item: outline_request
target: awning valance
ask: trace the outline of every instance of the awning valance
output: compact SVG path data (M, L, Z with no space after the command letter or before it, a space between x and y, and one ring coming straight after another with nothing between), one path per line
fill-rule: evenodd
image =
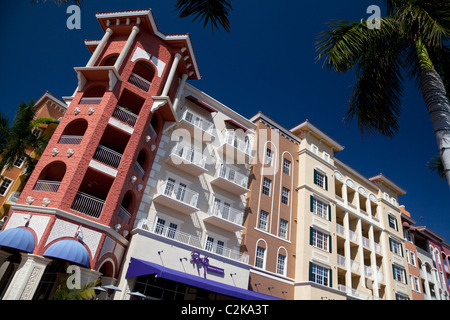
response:
M279 298L240 288L197 276L175 270L150 262L134 258L131 257L127 272L126 278L155 274L158 277L182 283L204 289L214 292L233 297L246 300L283 300Z

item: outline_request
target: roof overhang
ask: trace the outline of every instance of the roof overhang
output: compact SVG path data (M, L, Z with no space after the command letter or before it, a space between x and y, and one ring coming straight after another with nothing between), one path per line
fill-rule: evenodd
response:
M392 189L397 192L398 195L404 195L407 193L406 190L405 190L396 184L391 180L381 173L377 175L368 179L373 182L382 182L382 183L387 185Z
M137 24L142 28L148 32L155 35L168 43L173 47L178 47L183 50L182 54L185 58L187 55L190 59L191 67L193 72L187 79L196 80L201 79L201 75L199 70L198 65L193 48L190 36L189 34L178 34L166 35L159 30L157 26L151 9L142 9L140 10L133 10L109 12L96 13L96 17L104 32L108 28L115 30L122 28L125 30ZM100 41L101 40L85 40L85 44L92 53Z
M302 133L306 133L310 132L314 134L315 135L326 144L330 146L333 149L334 153L344 150L345 147L337 142L318 128L312 124L309 120L307 120L302 123L298 125L290 130L293 134L300 134L301 139L302 137Z

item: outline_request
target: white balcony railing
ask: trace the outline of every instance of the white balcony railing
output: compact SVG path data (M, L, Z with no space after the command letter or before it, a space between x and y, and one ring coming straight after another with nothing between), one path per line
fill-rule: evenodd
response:
M382 250L381 252L381 246L380 244L375 242L374 244L375 250L376 252L381 254Z
M93 157L93 159L97 160L105 164L118 169L122 156L123 155L102 145L98 145L98 146L95 153Z
M355 272L356 273L360 273L360 266L359 262L354 261L356 260L352 260L350 261L351 267L351 271Z
M178 242L188 245L192 247L200 249L204 249L210 252L223 256L227 257L231 259L245 263L248 263L250 257L246 254L223 246L211 245L205 240L193 235L176 230L176 229L161 225L162 224L152 223L145 219L141 219L138 223L137 227L150 232L158 235L162 237L171 239Z
M177 201L182 202L191 206L196 207L198 199L198 193L195 192L181 185L177 185L171 181L167 181L159 188L159 193Z
M234 223L240 225L244 224L243 223L244 212L230 207L230 206L223 203L217 204L219 203L215 203L214 205L210 207L210 209L207 214L215 216Z
M338 254L337 257L337 261L338 265L345 268L346 266L346 260L345 256Z
M134 127L136 123L137 119L138 116L132 112L122 107L117 105L112 115L114 118L132 127Z
M83 97L82 99L81 97L79 104L82 105L91 105L89 104L95 105L100 103L102 99L102 97Z
M180 120L184 120L205 132L211 135L213 134L214 126L214 124L200 116L195 114L189 110L185 110Z
M82 192L77 192L77 193L71 207L74 210L92 217L98 218L103 210L104 200L102 200Z
M344 226L340 225L341 224L336 224L336 230L338 234L344 237L345 237L345 230Z
M145 171L140 164L136 161L134 167L134 169L138 176L142 179L143 179L145 175Z
M151 85L151 82L136 74L132 72L129 77L128 81L137 87L147 92L149 89Z
M251 144L249 140L243 139L237 136L236 135L236 131L234 130L224 130L224 140L225 144L232 146L238 150L249 156L251 156Z
M69 144L78 145L80 144L83 137L84 136L70 135L63 135L60 137L59 144Z
M118 215L120 219L122 219L125 223L129 223L130 219L131 219L131 215L126 209L121 206L120 206L118 211Z
M174 154L178 156L184 160L188 162L196 165L202 168L205 168L206 162L206 156L205 156L200 152L195 150L195 149L188 145L180 143L176 143L178 144L173 147L171 154Z
M362 235L362 240L363 246L369 249L371 248L370 241L369 239L363 236Z
M338 290L344 292L349 295L362 300L367 300L370 298L370 294L351 288L341 284L338 285Z
M225 179L238 185L244 187L242 188L247 188L248 186L248 177L245 175L238 172L230 167L223 164L222 163L219 169L216 173L216 177L220 177Z
M358 238L358 234L355 232L351 230L349 230L350 241L351 240L355 242L357 242Z
M38 180L35 185L33 189L33 190L40 191L53 192L57 192L58 189L60 185L60 182L58 181L52 181L42 180Z
M364 265L364 273L366 277L372 278L373 276L373 272L371 267L369 266Z

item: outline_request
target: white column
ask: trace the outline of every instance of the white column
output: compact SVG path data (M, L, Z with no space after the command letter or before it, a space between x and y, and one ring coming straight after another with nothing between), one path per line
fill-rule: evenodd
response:
M109 27L105 32L105 33L99 44L97 46L93 54L87 64L86 67L92 67L94 63L98 57L100 53L104 47L109 38L113 33L113 32Z
M351 250L350 246L349 223L349 214L346 210L344 217L344 229L346 241L345 242L345 248L346 266L347 270L346 275L346 286L350 288L352 287L351 266Z
M188 76L187 74L183 74L181 78L181 82L180 83L174 100L173 107L174 111L176 111L178 104L181 98L182 93Z
M371 260L371 264L373 279L373 295L377 297L379 297L379 289L378 272L376 263L375 244L374 237L373 226L372 224L369 228L369 235L371 250L370 256Z
M119 56L114 65L115 69L118 71L133 42L136 36L139 31L139 28L136 26L135 25L132 29L132 31L129 36L126 43L121 52Z
M43 257L31 254L21 253L22 258L19 267L15 273L3 298L3 300L30 300L32 299L46 267L52 260Z
M167 96L171 85L173 80L173 78L179 63L182 56L180 55L182 54L177 53L174 58L174 60L172 64L170 72L165 85L162 93L161 96Z
M428 277L427 273L426 266L425 264L422 264L421 269L422 269L423 279L425 280L424 282L425 292L428 298L428 300L431 300L431 296L429 284Z

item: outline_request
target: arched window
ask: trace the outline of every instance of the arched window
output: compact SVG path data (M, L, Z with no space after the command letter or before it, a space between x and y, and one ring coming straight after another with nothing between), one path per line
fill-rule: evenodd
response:
M263 269L267 268L266 267L267 247L267 246L266 242L263 240L259 240L257 243L255 254L255 267Z
M134 197L135 199L133 192L129 190L125 194L122 200L121 205L119 209L118 215L120 219L122 219L125 223L129 223L131 216L130 211L131 213L134 209Z
M116 62L119 56L119 54L114 54L107 57L102 61L102 65L105 66L114 66L115 62Z
M139 153L134 167L136 172L141 179L143 179L145 175L146 170L148 163L148 158L147 153L145 149L142 149Z
M277 263L276 272L277 274L285 276L287 271L287 253L285 248L281 247L282 248L279 248L277 256Z
M151 83L155 74L155 71L153 67L146 63L141 61L140 61L135 64L135 65L132 71L128 80L131 83L142 90L147 92L149 89L151 85Z
M52 163L51 163L44 168L41 172L37 181L33 189L33 190L51 192L57 192L59 188L61 182L65 174L66 170L66 166L64 162L57 161Z
M84 119L76 119L68 124L64 129L59 141L60 144L76 144L76 145L80 144L88 126L88 122Z

